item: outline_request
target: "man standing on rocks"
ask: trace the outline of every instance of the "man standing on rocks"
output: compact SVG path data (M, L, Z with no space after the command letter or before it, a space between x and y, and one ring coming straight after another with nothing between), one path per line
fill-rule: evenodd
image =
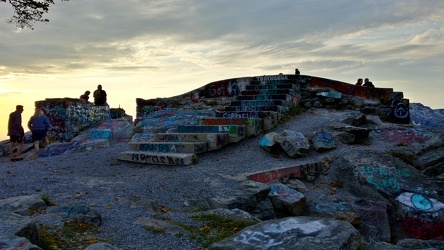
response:
M22 105L17 105L16 107L16 111L12 112L9 117L8 126L8 136L10 136L10 143L9 148L10 160L13 161L24 160L21 156L24 134L24 130L22 126L22 119L21 114L24 110L24 109ZM14 147L17 142L17 155L15 158L13 155Z

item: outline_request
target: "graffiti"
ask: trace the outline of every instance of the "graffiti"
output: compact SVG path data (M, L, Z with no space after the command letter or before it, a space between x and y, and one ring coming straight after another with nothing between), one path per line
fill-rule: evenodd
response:
M69 141L82 130L110 118L110 111L108 106L94 106L90 103L85 104L80 103L78 99L60 98L62 99L47 99L43 101L36 101L35 106L41 108L50 121L51 125L48 134L50 141Z
M396 129L392 129L389 128L385 129L375 129L374 132L379 136L380 136L386 141L393 143L397 143L402 142L408 145L410 145L414 143L423 143L428 141L432 138L432 134L431 133L423 132L422 130L416 129L402 129L404 128Z
M206 93L205 97L209 98L218 97L224 97L222 96L229 97L235 96L241 93L240 92L240 91L237 84L237 79L232 79L234 80L230 80L222 81L210 84L206 89L205 93Z
M286 200L287 200L292 203L293 203L299 200L304 197L302 193L295 191L297 190L292 189L281 183L277 181L273 181L275 182L270 183L270 190L269 195L274 196L279 196Z
M221 112L221 113L216 116L219 116L225 118L231 118L229 119L240 118L263 118L261 114L258 112L239 112L241 113L235 112Z
M182 133L227 133L231 135L244 136L246 131L244 126L230 125L223 126L225 125L213 126L210 125L206 126L192 126L178 125L177 128L177 132Z
M328 170L329 170L329 166L323 162L318 162L314 163L307 164L286 168L269 171L253 174L246 177L250 180L263 183L269 183L273 181L281 181L285 179L305 179L311 181L313 180L321 174L327 174Z
M359 167L355 170L355 174L358 180L362 183L366 183L372 186L377 190L379 190L391 194L397 193L401 191L401 185L400 180L405 177L409 177L411 175L407 169L398 169L393 167L379 166L362 166L364 167Z
M404 231L408 237L417 239L430 240L440 240L440 241L444 240L444 221L431 222L416 218L408 217L400 219L400 226ZM444 248L444 243L440 243L439 249Z
M413 214L417 211L429 213L435 213L444 209L444 204L433 198L426 197L421 194L413 193L409 192L405 192L401 194L395 199L397 200L402 204L406 206L405 209L412 210Z
M315 134L318 140L319 140L325 143L330 143L332 141L332 137L331 134L323 132L316 132L316 134Z
M228 111L245 111L249 112L254 111L278 111L279 113L280 109L275 105L271 105L273 106L229 106L225 108Z
M149 163L167 164L172 165L185 165L183 159L176 157L169 156L165 155L152 155L141 153L133 153L131 156L131 160Z
M398 99L393 99L390 105L390 106L393 110L393 114L396 118L400 119L404 119L408 117L409 115L409 110L407 106L402 100Z
M342 98L342 94L337 92L321 92L316 94L317 96L321 96L329 98L340 99Z
M182 145L164 144L139 144L138 150L143 151L147 151L166 152L182 152L182 150L186 147Z
M253 126L255 120L250 118L240 118L220 119L215 119L210 118L206 119L200 119L198 122L198 124L203 125L240 125Z
M230 104L233 106L242 106L246 107L261 106L266 106L281 105L285 105L285 101L281 100L269 100L259 101L251 100L247 100L245 101L234 101Z
M266 76L256 77L256 80L260 81L262 85L263 84L269 84L275 82L281 83L279 82L282 81L288 80L288 79L287 75L269 75L271 76Z
M90 131L89 136L90 139L110 139L112 137L111 134L111 130L109 129L94 129Z

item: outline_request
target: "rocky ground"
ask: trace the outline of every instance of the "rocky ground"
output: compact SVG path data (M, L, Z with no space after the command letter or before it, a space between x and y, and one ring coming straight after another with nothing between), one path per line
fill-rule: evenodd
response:
M165 230L155 230L160 221L169 221L176 225L191 225L204 228L205 227L189 217L199 211L212 208L207 201L218 196L230 199L245 187L245 175L278 168L286 168L321 161L327 157L331 160L328 171L312 181L303 180L298 189L307 199L306 209L302 215L336 218L351 222L359 229L359 222L353 222L354 215L359 214L357 206L353 207L354 214L336 213L342 209L332 209L326 212L320 212L323 203L331 207L347 202L351 204L382 202L390 209L401 191L426 193L435 198L436 208L439 203L444 203L442 190L439 186L443 175L430 177L420 175L420 171L405 163L408 157L395 158L389 151L408 152L421 156L428 150L442 147L443 131L437 128L416 130L416 135L380 132L396 129L413 129L411 125L398 125L382 123L378 117L366 116L370 122L361 126L372 130L367 140L361 144L346 144L335 138L336 149L320 153L311 148L307 156L299 158L291 158L282 151L273 154L263 149L259 144L262 136L247 139L216 151L199 155L196 163L189 166L166 166L146 165L117 161L117 154L128 149L127 141L115 141L110 147L84 152L12 162L6 157L0 157L0 199L36 194L45 195L53 202L59 206L70 204L84 204L100 215L102 221L97 237L120 249L196 249L203 245L178 227L172 227ZM302 114L285 120L272 131L279 132L289 130L300 132L306 135L321 130L335 134L339 133L333 127L348 125L341 122L351 111L333 111L325 109L310 109ZM369 163L382 162L389 166L404 168L416 173L410 176L415 180L399 180L400 189L394 191L390 189L399 184L387 185L362 181L356 175L373 174L359 168L364 165L355 163L364 162L367 158ZM399 228L393 227L384 231L377 241L387 241L394 244L403 237L408 238L405 232L396 232ZM44 217L39 223L54 225L60 223L52 217ZM397 177L379 172L379 177ZM435 214L439 218L444 212L438 209ZM86 247L73 244L72 249ZM390 214L383 220L390 220ZM442 218L435 221L442 222ZM412 182L418 183L415 187Z

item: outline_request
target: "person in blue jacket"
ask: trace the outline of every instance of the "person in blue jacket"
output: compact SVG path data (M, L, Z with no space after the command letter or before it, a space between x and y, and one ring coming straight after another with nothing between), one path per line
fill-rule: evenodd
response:
M37 151L39 150L39 146L40 140L43 140L43 146L46 147L49 143L49 141L47 137L47 133L50 127L50 122L47 116L43 113L42 109L36 107L34 115L33 115L30 119L28 123L28 128L31 130L32 134L32 142L33 140L35 150Z

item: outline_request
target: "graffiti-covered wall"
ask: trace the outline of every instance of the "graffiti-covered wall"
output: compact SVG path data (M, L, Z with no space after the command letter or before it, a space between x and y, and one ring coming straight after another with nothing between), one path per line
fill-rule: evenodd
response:
M48 136L51 141L69 141L77 135L81 131L102 121L110 119L110 110L108 106L95 106L91 103L82 104L79 99L61 98L55 99L46 99L42 101L36 101L34 106L41 108L50 121L51 127L48 133Z
M368 99L376 99L385 102L395 98L394 93L392 88L381 88L377 86L373 88L369 87L357 86L357 85L323 78L306 76L300 78L302 79L305 78L305 82L311 87L330 88L347 95L362 97Z
M161 98L145 100L141 98L136 99L137 106L136 115L138 119L145 117L153 112L166 107L170 107L174 108L176 103L180 103L182 104L186 101L190 103L196 103L200 100L205 99L211 99L215 100L219 99L236 100L236 97L241 95L241 92L247 90L247 86L254 85L269 85L276 89L278 84L294 84L295 90L292 95L297 95L299 91L299 86L297 80L300 76L279 74L280 75L269 75L250 77L235 78L212 82L192 91L179 95L167 98Z

